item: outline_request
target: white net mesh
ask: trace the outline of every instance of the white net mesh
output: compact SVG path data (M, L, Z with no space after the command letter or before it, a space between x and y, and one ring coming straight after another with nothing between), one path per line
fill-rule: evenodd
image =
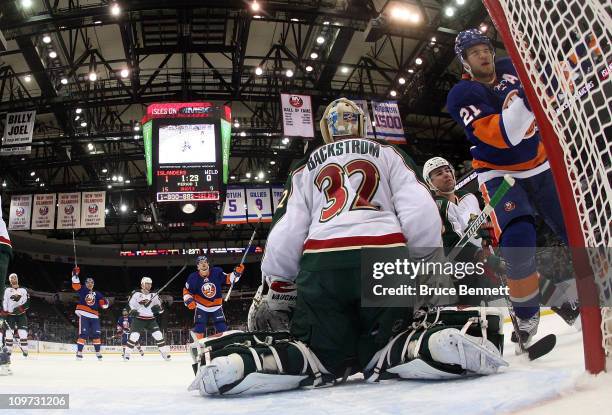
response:
M609 306L612 298L612 268L607 266L612 263L612 192L611 188L612 174L612 56L611 52L612 4L609 0L556 0L552 1L530 0L499 0L513 39L539 99L541 105L557 136L579 216L579 225L587 247L598 248L590 250L589 257L599 288L601 300ZM601 312L607 320L603 322L605 348L609 354L612 349L612 316L609 309Z

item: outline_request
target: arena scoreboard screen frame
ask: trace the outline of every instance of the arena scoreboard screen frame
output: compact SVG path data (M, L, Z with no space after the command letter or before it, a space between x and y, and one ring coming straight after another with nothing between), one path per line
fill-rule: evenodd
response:
M147 115L143 120L143 137L145 144L145 156L147 167L147 183L154 187L156 202L214 202L223 200L228 179L231 132L231 115L228 107L220 107L205 103L179 103L177 104L152 104L147 110Z

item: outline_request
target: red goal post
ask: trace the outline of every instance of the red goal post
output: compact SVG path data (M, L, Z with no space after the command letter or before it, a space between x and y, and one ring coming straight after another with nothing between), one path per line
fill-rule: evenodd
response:
M611 6L608 0L483 0L514 64L536 118L558 191L576 271L578 292L581 303L581 316L586 370L594 374L605 370L606 354L612 345L612 322L610 308L599 308L600 300L610 305L612 278L611 274L612 192L609 187L612 176L612 123L610 113L612 106Z

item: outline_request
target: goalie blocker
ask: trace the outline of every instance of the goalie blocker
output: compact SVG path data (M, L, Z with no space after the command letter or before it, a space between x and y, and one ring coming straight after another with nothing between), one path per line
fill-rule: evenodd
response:
M321 387L343 382L351 374L362 371L368 382L376 382L381 379L427 379L438 380L496 373L499 367L508 365L502 358L503 336L503 317L499 314L480 315L478 310L438 310L430 312L417 312L412 323L393 336L387 344L373 356L365 368L357 369L348 367L342 377L333 374L324 367L310 348L287 332L251 332L229 331L216 336L200 340L192 345L193 368L196 375L188 390L199 390L201 395L236 395L274 392L306 387Z

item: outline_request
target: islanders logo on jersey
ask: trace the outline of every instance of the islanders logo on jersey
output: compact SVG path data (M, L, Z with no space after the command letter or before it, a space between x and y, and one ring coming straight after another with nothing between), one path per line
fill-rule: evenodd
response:
M90 292L85 296L85 300L84 298L86 304L91 307L92 306L95 304L96 296L94 292Z
M216 287L214 283L210 282L206 282L202 285L201 290L202 294L207 298L214 298L216 294Z

